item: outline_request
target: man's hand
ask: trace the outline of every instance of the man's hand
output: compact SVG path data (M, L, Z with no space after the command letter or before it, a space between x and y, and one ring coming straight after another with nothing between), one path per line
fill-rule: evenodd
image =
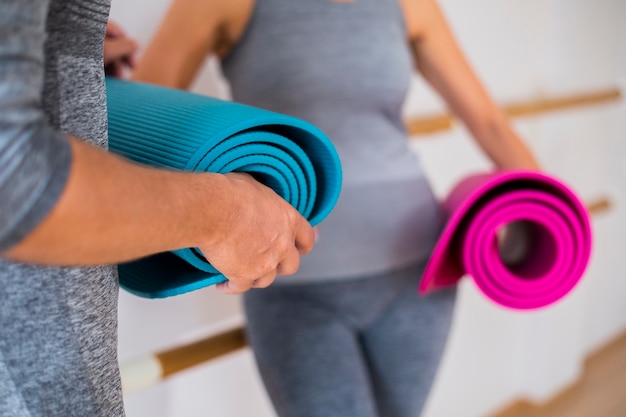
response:
M138 49L138 43L134 40L128 37L120 26L113 22L109 21L106 28L104 44L104 56L105 74L119 78L123 77L125 69L133 69L136 63L135 56Z
M315 233L307 221L288 203L272 190L245 174L190 173L156 168L134 163L70 136L72 151L72 165L65 189L53 209L24 239L1 254L4 258L22 262L59 266L112 264L131 261L152 254L190 247L198 247L212 264L230 280L217 287L225 293L239 294L253 287L267 287L277 275L292 274L298 269L301 255L312 250Z
M270 286L277 275L286 275L295 273L299 267L301 254L306 254L312 249L315 239L315 232L309 223L288 203L273 191L246 174L231 173L225 175L230 202L222 208L229 210L223 213L223 221L215 227L211 242L200 248L209 262L228 278L227 282L218 284L217 289L228 294L237 294L245 292L252 287L259 288Z

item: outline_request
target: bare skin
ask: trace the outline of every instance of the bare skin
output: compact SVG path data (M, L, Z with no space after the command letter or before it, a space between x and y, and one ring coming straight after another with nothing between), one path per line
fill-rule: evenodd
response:
M106 28L104 44L104 58L105 72L109 75L116 77L123 77L125 74L125 70L132 70L136 64L136 53L140 45L133 39L127 36L124 30L115 22L109 21Z
M415 59L416 67L429 84L441 95L451 109L465 124L478 144L498 168L505 169L539 169L539 165L530 151L514 130L504 114L493 101L480 82L461 51L440 9L435 0L400 0L404 11L408 33Z
M243 293L252 287L268 287L278 275L294 274L298 269L301 255L309 252L314 244L315 234L308 222L291 206L270 189L244 174L194 174L160 170L138 165L84 143L76 138L70 137L73 159L70 177L61 198L48 216L34 231L18 244L1 255L5 258L24 262L55 265L92 265L123 262L155 253L187 247L198 247L210 262L227 277L228 281L217 285L218 289L227 294ZM104 65L108 75L123 76L125 70L134 69L138 44L113 22L108 22L104 46Z
M407 38L411 45L417 69L425 79L444 99L450 108L465 124L478 144L499 169L539 169L539 165L528 148L515 132L506 117L489 96L463 55L444 17L435 0L399 0L407 27ZM207 56L214 54L222 58L240 40L254 8L254 0L174 0L154 39L146 50L132 75L134 79L183 89L188 88ZM351 3L359 0L327 0L342 3ZM165 56L169 65L160 65Z
M199 247L210 262L230 280L219 287L223 292L231 294L241 293L252 287L267 287L279 274L292 274L298 269L300 255L311 251L314 241L314 231L305 219L276 193L244 174L193 174L154 169L138 165L84 143L76 138L70 138L73 152L73 162L69 179L61 198L46 219L25 239L2 255L6 258L25 262L58 265L92 265L122 262L155 253L185 247Z
M207 56L214 54L224 57L242 36L253 10L254 2L250 0L235 0L226 2L218 0L174 0L169 9L155 36L144 53L131 77L136 80L183 89L188 88ZM160 65L163 57L167 57L168 65Z

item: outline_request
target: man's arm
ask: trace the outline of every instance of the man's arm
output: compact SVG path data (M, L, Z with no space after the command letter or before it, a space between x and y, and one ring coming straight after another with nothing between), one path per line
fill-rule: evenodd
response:
M268 286L277 274L294 273L298 266L300 253L306 253L313 245L314 233L307 221L290 205L271 190L243 174L191 174L149 168L131 162L64 135L51 126L41 108L41 94L44 75L44 48L47 1L22 3L16 0L3 3L0 19L0 253L4 258L24 262L59 265L82 265L120 262L154 253L182 247L199 247L210 262L230 280L219 286L227 293L240 293L253 286Z
M244 174L193 174L155 169L135 164L72 138L71 143L73 160L68 182L59 200L47 217L22 241L4 253L5 258L27 262L63 265L115 263L159 252L186 247L199 247L210 262L232 281L226 285L227 291L239 292L251 286L268 286L278 274L291 274L299 267L299 255L312 249L314 238L312 228L301 215L273 191Z

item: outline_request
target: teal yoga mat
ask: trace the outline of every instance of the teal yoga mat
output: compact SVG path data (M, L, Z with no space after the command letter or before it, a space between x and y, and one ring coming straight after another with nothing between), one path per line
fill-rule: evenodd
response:
M236 103L163 87L110 78L106 80L107 90L109 134L109 150L140 163L177 170L224 173L237 171L251 173L260 181L274 190L299 211L313 225L319 224L330 212L339 197L342 176L339 158L332 144L325 134L314 126L300 119ZM206 287L227 280L194 247L158 254L119 266L120 286L141 297L158 298L173 296Z

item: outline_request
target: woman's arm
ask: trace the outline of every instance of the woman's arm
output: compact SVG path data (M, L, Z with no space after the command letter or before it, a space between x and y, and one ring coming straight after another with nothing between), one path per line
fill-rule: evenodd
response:
M207 57L213 54L224 56L237 41L244 31L254 5L254 0L174 0L156 34L141 57L132 76L134 80L183 89L188 88Z
M435 0L402 0L410 40L418 69L427 81L444 99L453 113L459 117L468 128L476 141L490 158L500 169L538 169L539 165L529 149L515 132L507 118L491 99L467 61L454 38L453 34Z

